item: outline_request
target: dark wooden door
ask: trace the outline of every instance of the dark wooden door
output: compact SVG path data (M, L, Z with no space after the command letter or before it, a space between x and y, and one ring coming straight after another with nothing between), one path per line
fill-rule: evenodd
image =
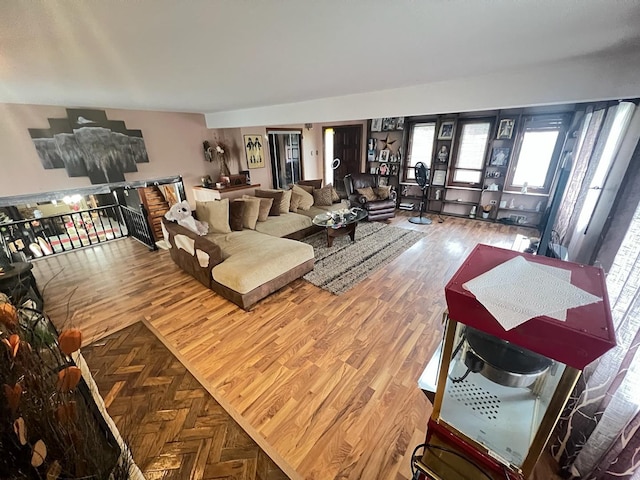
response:
M345 126L343 127L333 127L334 133L334 144L333 159L340 159L340 164L334 171L334 186L338 191L345 192L343 177L350 173L359 173L361 170L361 156L362 130L362 126Z

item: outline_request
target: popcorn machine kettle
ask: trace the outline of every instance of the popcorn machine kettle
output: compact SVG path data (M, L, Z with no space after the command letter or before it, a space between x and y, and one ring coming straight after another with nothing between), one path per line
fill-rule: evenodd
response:
M424 453L413 461L417 479L442 480L473 480L483 478L494 480L522 480L528 478L545 447L563 409L583 368L615 345L615 338L602 269L483 245L478 245L444 288L449 313L444 314L445 330L443 342L438 352L439 362L433 411L428 423ZM519 262L526 261L528 270L537 278L539 290L549 289L550 285L540 286L541 278L552 284L557 281L544 275L551 274L564 278L570 285L554 287L554 291L574 290L585 299L582 305L534 317L515 325L503 326L497 318L503 313L509 316L504 299L512 285L519 296L512 309L527 311L528 305L522 294L520 280L507 276L507 283L500 285L501 275L494 276L489 282L491 288L477 289L473 295L468 288L473 280L500 267L515 259ZM541 302L553 305L552 295L547 295ZM560 304L571 305L564 297ZM487 298L496 300L491 305Z

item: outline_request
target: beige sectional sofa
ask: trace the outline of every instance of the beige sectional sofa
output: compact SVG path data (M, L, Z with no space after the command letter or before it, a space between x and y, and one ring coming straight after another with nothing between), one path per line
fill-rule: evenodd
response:
M207 287L246 310L262 299L312 270L314 263L314 254L312 246L296 240L320 230L312 224L312 218L319 213L346 207L346 203L342 201L328 206L313 206L308 209L268 217L265 221L257 222L255 230L249 229L227 233L211 233L203 237L175 223L163 219L163 227L166 241L170 244L170 254L175 263Z

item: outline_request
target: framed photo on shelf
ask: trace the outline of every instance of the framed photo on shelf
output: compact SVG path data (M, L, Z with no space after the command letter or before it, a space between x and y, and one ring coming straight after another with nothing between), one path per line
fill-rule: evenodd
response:
M438 135L438 140L450 140L453 138L454 122L452 121L446 121L441 123Z
M374 132L381 132L382 130L382 118L376 118L371 120L371 131Z
M493 149L490 162L490 166L506 166L509 160L510 148L506 147L499 147Z
M496 137L498 140L503 139L511 139L513 132L515 120L513 119L502 119L499 124L498 132Z
M381 163L379 167L379 174L382 175L389 175L390 173L389 165L386 163Z
M386 177L380 177L379 180L379 186L387 186L388 184L388 178Z
M446 145L442 145L438 151L436 156L439 163L447 163L449 159L449 151Z
M397 118L396 129L399 130L404 130L405 117L399 117Z
M386 149L382 150L381 149L379 156L379 161L382 162L388 162L389 160L390 150Z
M390 175L398 175L399 167L400 166L396 163L397 164L391 164L390 167Z
M372 174L374 175L378 173L378 168L377 166L374 166L370 167L370 174Z
M377 140L376 138L370 138L368 139L367 148L367 160L370 161L375 161Z
M391 131L396 129L396 118L394 117L386 117L382 119L382 130L385 131Z
M446 177L446 171L444 170L434 170L432 178L431 185L438 186L443 186L445 185Z

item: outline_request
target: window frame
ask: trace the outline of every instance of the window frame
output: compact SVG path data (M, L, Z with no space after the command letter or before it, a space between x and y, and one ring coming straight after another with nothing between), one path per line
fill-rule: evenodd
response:
M407 123L408 136L407 141L406 157L403 162L401 181L404 183L418 184L415 178L408 178L409 171L414 169L415 166L410 165L411 161L411 154L413 141L414 127L419 126L428 125L432 124L434 127L434 137L433 137L431 154L428 161L427 168L431 169L435 150L437 142L438 130L438 123L436 119L422 119Z
M570 116L566 114L543 114L541 115L533 115L523 116L521 120L521 125L517 132L505 180L504 187L504 192L521 192L522 186L513 185L513 181L518 164L520 154L525 135L528 131L537 132L552 130L558 130L558 136L556 142L546 174L543 187L527 186L527 193L544 194L550 194L557 172L562 150L566 139L566 134L569 124ZM553 128L554 125L559 125L559 128Z
M484 177L484 172L488 153L491 147L492 141L495 135L495 117L480 117L478 118L459 118L455 126L455 133L453 141L450 164L449 168L447 186L453 187L482 188ZM461 145L460 141L463 134L464 126L468 124L479 124L484 123L489 124L489 128L482 159L480 164L480 168L476 169L466 168L458 168L457 165ZM454 180L455 176L455 170L462 170L475 171L479 172L479 178L478 182L458 182Z

